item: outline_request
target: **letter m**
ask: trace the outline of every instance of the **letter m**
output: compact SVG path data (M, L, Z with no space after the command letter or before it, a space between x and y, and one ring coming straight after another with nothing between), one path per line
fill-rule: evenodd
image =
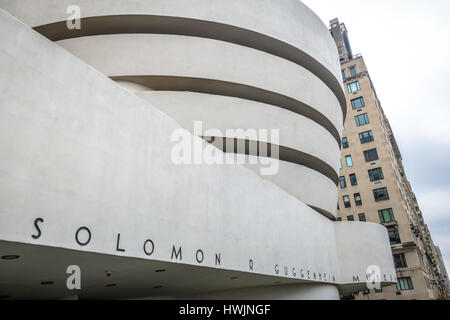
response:
M176 248L174 244L172 251L171 258L173 260L175 256L175 260L178 260L178 256L181 261L182 259L182 249L180 246L177 252Z

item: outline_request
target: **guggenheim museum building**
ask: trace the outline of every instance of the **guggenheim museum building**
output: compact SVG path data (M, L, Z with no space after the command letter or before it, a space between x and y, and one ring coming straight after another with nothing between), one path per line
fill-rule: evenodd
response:
M344 294L366 290L369 282L386 287L397 282L387 231L383 226L369 223L336 222L341 135L346 108L337 47L327 28L309 8L297 0L0 0L0 299L338 299Z

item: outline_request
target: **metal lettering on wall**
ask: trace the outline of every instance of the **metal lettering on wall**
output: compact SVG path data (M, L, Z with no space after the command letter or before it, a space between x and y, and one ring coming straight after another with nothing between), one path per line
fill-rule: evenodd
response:
M288 266L275 264L273 270L273 276L284 277L303 280L332 283L337 283L336 276L329 272L314 270L310 268L301 266ZM90 244L95 235L87 226L80 226L74 234L74 241L80 246L84 247ZM183 246L179 244L173 244L168 256L171 261L177 262L181 262L185 256L183 250ZM142 251L143 257L151 257L157 249L157 244L151 239L145 239L142 243ZM38 218L34 220L35 233L30 236L35 240L41 239L43 233L43 225L46 221L42 218ZM188 253L193 255L197 264L202 265L209 258L202 248L200 248L194 252ZM257 260L252 257L248 259L248 263L244 268L250 272L256 272L257 266ZM118 233L114 244L116 252L126 253L126 248L122 247L120 240L122 234ZM216 267L221 267L223 255L219 252L215 252L212 258ZM395 281L395 276L389 275L384 275L383 279L386 281ZM359 275L353 275L353 283L361 282Z

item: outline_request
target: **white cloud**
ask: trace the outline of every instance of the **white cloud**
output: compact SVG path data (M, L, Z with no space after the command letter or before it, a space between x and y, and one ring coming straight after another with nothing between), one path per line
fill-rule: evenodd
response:
M422 191L419 187L417 190L417 195L420 202L422 211L424 212L424 216L428 223L435 223L450 222L450 214L448 205L450 196L450 187L445 188L432 188L426 189ZM450 234L450 228L449 230L449 236Z

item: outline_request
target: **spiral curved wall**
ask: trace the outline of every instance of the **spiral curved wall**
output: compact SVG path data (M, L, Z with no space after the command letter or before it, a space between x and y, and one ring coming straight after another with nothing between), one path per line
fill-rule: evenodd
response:
M280 160L294 165L284 165L273 182L311 206L330 217L336 216L337 179L339 167L340 136L345 110L335 45L327 29L313 13L298 0L280 2L274 1L211 1L79 1L82 17L80 30L69 30L66 24L67 12L61 8L67 8L71 1L25 1L27 11L14 10L14 1L5 1L13 7L9 10L42 34L106 75L113 79L142 85L133 91L180 122L184 127L192 129L195 120L204 121L204 129L216 128L225 133L225 129L280 129L280 148L291 152L281 152ZM316 177L309 186L309 192L291 182L293 176L307 179L312 173L306 174L304 167L314 171ZM310 195L320 193L325 184L328 192L319 201ZM243 137L225 137L230 139Z
M316 15L298 0L275 1L271 0L155 0L151 1L137 0L81 0L76 3L81 9L81 29L67 29L67 9L72 3L68 0L0 0L0 7L45 37L117 83L127 92L131 92L176 121L187 130L194 132L194 122L202 120L204 130L217 129L225 133L227 129L280 129L279 149L280 169L277 175L257 178L276 189L263 191L269 201L274 201L285 207L285 195L273 196L281 192L309 207L285 209L295 212L300 225L313 220L318 232L330 233L323 244L319 237L314 245L327 247L324 260L318 257L318 264L328 263L333 264L334 283L339 283L340 266L334 249L336 236L333 221L336 215L337 179L339 170L340 138L346 107L336 46L327 29ZM236 179L243 191L247 196L258 182ZM249 165L244 175L260 174L259 165ZM247 140L247 136L224 136L216 138ZM234 175L229 172L220 181L230 181ZM171 142L166 138L158 142L167 148ZM385 238L385 232L367 224L378 233ZM247 152L248 159L259 156ZM258 142L274 144L262 138ZM232 201L230 195L223 195L228 201ZM91 89L89 94L102 94ZM275 213L267 212L267 219ZM289 251L295 256L295 248Z

